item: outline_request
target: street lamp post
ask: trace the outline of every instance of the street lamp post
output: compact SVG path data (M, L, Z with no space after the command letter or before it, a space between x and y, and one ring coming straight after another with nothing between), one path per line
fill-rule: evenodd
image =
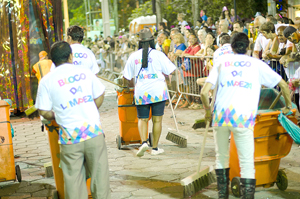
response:
M65 36L67 36L67 29L69 26L69 22L68 7L67 0L63 0L64 10L64 16L65 30Z

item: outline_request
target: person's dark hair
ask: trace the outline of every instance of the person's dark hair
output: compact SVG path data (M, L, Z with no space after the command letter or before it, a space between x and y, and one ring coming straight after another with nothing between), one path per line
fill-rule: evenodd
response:
M294 25L294 23L292 19L287 19L289 20L289 24Z
M268 33L271 33L269 32L274 33L275 33L275 27L273 23L271 22L266 22L262 24L259 29L261 30L259 31L264 31Z
M284 31L283 33L286 38L287 38L295 32L298 30L292 26L288 26Z
M147 68L148 66L148 50L150 45L150 48L155 49L155 46L154 39L153 39L149 41L139 41L139 45L138 49L143 49L142 56L142 68Z
M207 32L207 35L205 36L210 35L212 36L214 40L213 45L214 45L218 44L216 43L216 39L215 35L211 32Z
M209 45L211 46L206 47L206 49L210 48L211 49L214 51L216 51L216 49L214 45Z
M230 37L227 33L226 35L221 36L223 37L220 36L220 42L219 42L221 45L228 44L226 43L230 44Z
M109 42L107 40L103 40L104 44L107 44Z
M278 20L278 21L284 24L289 24L289 21L287 17L283 17L279 19Z
M238 31L232 31L230 36L232 37L234 34L238 33Z
M279 31L283 31L282 32L288 27L286 26L280 26L277 28L277 32Z
M212 29L208 28L205 30L207 34L209 32L213 33Z
M73 41L78 41L80 44L82 41L84 36L84 32L82 28L78 26L74 25L72 26L70 26L67 30L67 35L71 37Z
M228 35L229 37L229 34L227 33L221 33L219 37L220 40L221 38L222 37Z
M159 25L163 27L163 29L167 29L166 24L164 22L160 22Z
M138 49L142 49L142 68L147 68L148 66L148 61L149 47L153 49L155 49L154 37L153 36L150 30L151 29L145 28L139 32L139 44Z
M199 18L197 21L202 24L203 20L202 18Z
M221 16L222 19L226 19L225 15L225 11L222 11ZM228 14L230 18L231 16L231 14L228 10Z
M244 33L237 33L233 35L230 40L231 46L234 52L236 52L238 54L245 54L247 51L247 49L249 45L249 41L248 36Z
M272 24L277 24L277 19L276 18L272 16L270 16L266 17L270 19L270 22L274 23Z
M239 24L240 27L244 27L244 26L243 22L238 20L239 21L236 21L232 24L234 25L235 24Z
M196 35L195 31L192 29L187 29L187 31L191 34Z
M67 63L67 62L69 58L72 53L72 50L70 46L67 42L63 41L57 41L59 42L55 42L51 47L50 52L51 59L53 63L54 63L56 67L65 63Z

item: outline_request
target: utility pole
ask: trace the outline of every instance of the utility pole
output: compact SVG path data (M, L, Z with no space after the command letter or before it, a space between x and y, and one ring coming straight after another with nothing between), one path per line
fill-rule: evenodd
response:
M157 23L157 27L158 29L158 25L161 21L162 22L161 7L161 0L156 0L156 13Z
M194 28L196 25L196 23L200 15L199 14L199 0L194 0L194 14L193 18L194 22Z
M101 3L102 16L103 26L103 30L104 38L105 38L110 35L110 31L109 12L108 0L99 0Z
M118 14L118 0L114 0L114 19L116 31L116 34L118 34L119 30Z
M69 22L68 7L67 0L63 0L64 10L64 16L65 30L65 37L67 37L67 29L69 26Z
M237 20L237 15L236 4L236 0L234 0L234 7L235 15L234 18L236 22Z

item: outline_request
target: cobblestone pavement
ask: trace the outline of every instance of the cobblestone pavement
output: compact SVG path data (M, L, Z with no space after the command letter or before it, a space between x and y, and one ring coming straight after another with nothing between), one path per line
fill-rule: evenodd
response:
M188 136L188 148L180 148L165 138L170 128L174 129L174 123L171 117L171 112L168 107L165 112L162 135L160 141L159 146L165 150L164 154L157 156L151 156L148 150L143 157L139 158L135 156L139 146L138 144L134 144L122 146L122 150L117 150L116 137L119 133L119 120L117 110L117 104L115 91L113 86L103 81L107 88L104 105L100 109L101 119L105 134L108 150L110 173L110 183L112 194L112 199L130 198L131 199L142 199L151 198L156 199L179 198L183 198L183 189L179 181L195 172L197 166L204 130L202 129L193 130L192 127L194 120L203 116L203 111L199 110L179 109L175 111L180 133ZM25 118L11 118L13 126L15 130L15 138L13 138L14 153L21 157L15 158L15 162L21 167L22 177L22 182L0 182L0 199L23 199L27 198L42 199L51 198L53 189L55 191L55 183L53 178L46 178L45 175L44 163L51 162L50 152L47 136L45 132L41 132L40 122L38 119L32 120ZM285 198L295 199L300 198L300 160L299 156L300 148L294 144L288 156L282 159L280 167L285 169L289 183L287 191L280 191L276 186L269 188L256 188L256 198L272 198L276 199ZM214 145L212 132L210 129L204 153L203 165L214 165ZM191 198L217 198L216 182L203 190ZM151 120L149 123L149 130L151 133ZM231 193L230 198L235 198Z

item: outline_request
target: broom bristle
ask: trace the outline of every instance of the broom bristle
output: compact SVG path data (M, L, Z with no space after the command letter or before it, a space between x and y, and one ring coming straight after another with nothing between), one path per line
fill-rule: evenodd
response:
M169 131L166 137L166 139L176 144L178 144L178 146L182 148L186 148L187 146L187 139L186 137L175 132L173 132Z
M216 182L215 174L212 172L213 168L211 167L207 167L198 172L197 172L186 178L182 180L181 179L181 183L184 187L184 191L183 193L184 197L189 197L195 194L200 191L204 188L215 182Z

